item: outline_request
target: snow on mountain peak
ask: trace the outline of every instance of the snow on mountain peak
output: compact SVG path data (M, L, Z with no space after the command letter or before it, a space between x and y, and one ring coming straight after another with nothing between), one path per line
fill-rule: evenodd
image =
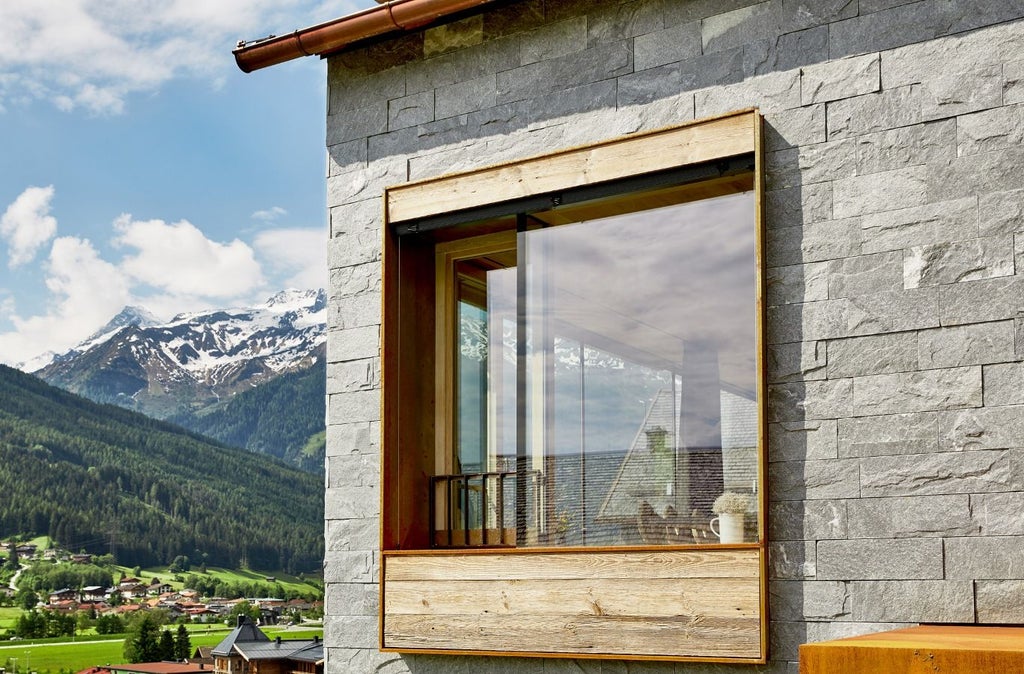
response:
M215 373L224 367L239 368L249 361L259 361L270 372L284 372L307 362L312 352L326 341L326 293L322 290L286 290L253 307L181 313L168 322L159 321L143 308L126 307L97 333L65 354L36 365L35 371L60 361L73 360L91 350L109 343L145 345L146 356L134 352L130 360L155 358L179 371L179 375L203 381L220 376ZM121 334L127 327L134 331L131 335Z
M315 290L309 290L287 289L272 296L261 306L276 312L282 312L305 309L315 312L319 311L326 302L326 294L323 289Z

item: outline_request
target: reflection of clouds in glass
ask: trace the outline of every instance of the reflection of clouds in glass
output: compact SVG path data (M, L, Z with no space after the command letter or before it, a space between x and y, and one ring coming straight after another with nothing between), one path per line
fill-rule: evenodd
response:
M755 298L756 247L753 194L749 192L532 232L527 235L527 260L535 279L545 275L553 282L547 289L548 316L563 330L578 333L581 338L634 359L643 354L652 362L679 363L685 356L687 341L717 347L722 380L743 389L754 390Z

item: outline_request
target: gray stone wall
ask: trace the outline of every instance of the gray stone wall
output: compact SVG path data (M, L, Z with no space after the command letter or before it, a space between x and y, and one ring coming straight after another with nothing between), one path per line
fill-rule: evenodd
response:
M460 22L334 57L329 61L328 198L331 220L326 555L328 672L620 673L795 672L798 644L928 621L1024 623L1024 289L1024 4L1019 0L635 0L526 0ZM750 106L760 107L766 118L768 330L765 358L768 379L771 665L755 667L500 658L400 657L377 653L380 240L382 191L387 185L543 153Z

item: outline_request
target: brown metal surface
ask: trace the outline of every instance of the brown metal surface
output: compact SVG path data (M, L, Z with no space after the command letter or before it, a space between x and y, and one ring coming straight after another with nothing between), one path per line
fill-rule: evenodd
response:
M347 16L280 36L274 36L249 43L241 42L233 52L238 66L245 73L278 64L304 56L316 55L321 56L337 51L353 43L391 33L410 32L438 22L451 15L495 2L497 0L390 0L392 1Z
M1005 674L1024 671L1024 628L1015 627L960 626L948 625L924 625L914 627L825 642L800 645L800 674L933 674L937 672L973 674Z

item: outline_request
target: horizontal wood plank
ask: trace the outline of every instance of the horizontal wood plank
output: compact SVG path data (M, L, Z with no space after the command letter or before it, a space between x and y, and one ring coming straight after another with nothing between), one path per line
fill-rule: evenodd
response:
M639 552L491 554L485 555L397 555L388 557L386 566L387 580L525 580L530 579L547 580L615 578L642 580L660 578L757 578L759 574L759 552L755 550L688 550Z
M644 617L674 618L678 617L757 618L759 609L758 579L742 578L649 579L639 583L635 580L617 579L502 581L391 581L386 585L385 612L390 615L494 615L559 615L636 616L639 610Z
M410 648L542 653L546 652L652 656L757 658L760 653L759 622L755 619L608 617L527 615L514 618L510 616L403 616L388 616L385 625L385 645L390 648Z
M642 135L631 136L600 144L465 173L397 186L387 190L387 213L392 224L459 210L478 207L524 197L610 181L755 151L755 112L745 112Z
M597 654L639 656L756 659L761 658L761 613L760 550L572 552L568 553L410 554L386 555L384 567L383 646L388 649Z

